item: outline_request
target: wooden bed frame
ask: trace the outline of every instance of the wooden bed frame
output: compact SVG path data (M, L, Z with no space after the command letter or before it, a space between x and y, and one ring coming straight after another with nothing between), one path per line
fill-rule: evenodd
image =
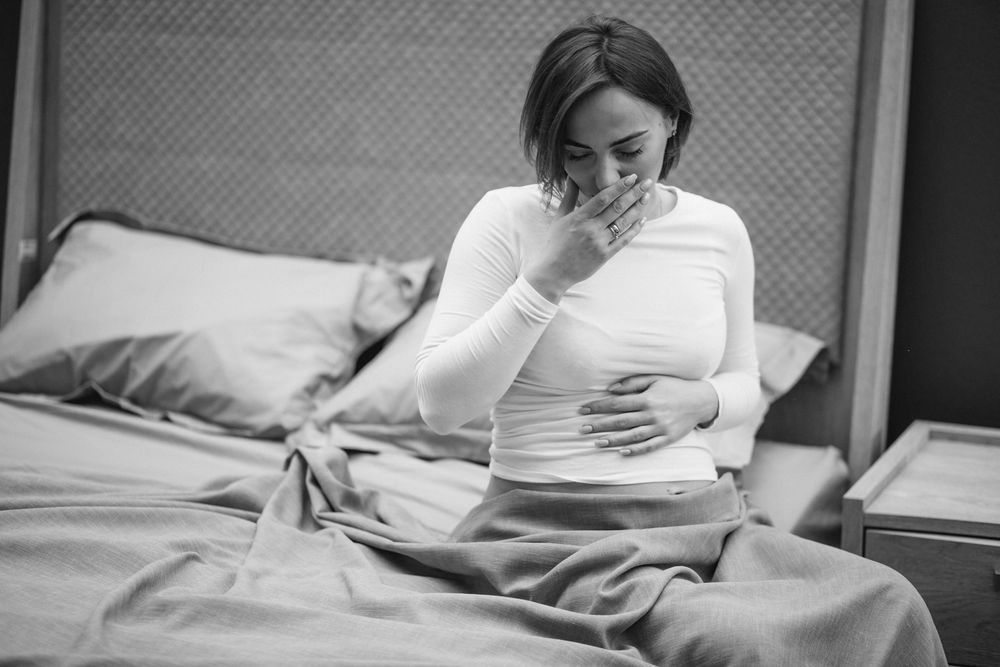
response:
M530 2L467 3L375 2L314 3L212 2L129 3L23 0L7 215L3 243L0 324L17 308L24 266L31 286L55 252L47 235L65 215L92 206L124 207L159 225L237 245L286 252L343 255L428 253L443 257L461 218L485 189L532 179L517 146L515 117L526 69L554 28L591 11L568 1L537 6ZM696 99L696 128L674 182L735 205L747 221L758 257L758 318L804 330L828 341L832 361L824 381L807 379L772 407L760 435L773 440L840 447L856 480L885 448L908 89L912 0L846 0L826 4L691 2L620 2L621 12L666 41ZM183 142L226 137L225 111L250 124L246 135L208 155L168 154ZM815 54L814 70L832 73L833 89L811 100L810 75L793 69L798 53ZM142 134L159 121L143 103L183 116L203 101L208 106L162 135ZM222 173L240 187L221 196L190 191ZM120 53L106 82L95 78L92 60ZM187 52L200 60L187 69L158 70ZM839 34L823 40L831 25L848 35L848 53L837 53ZM127 79L135 97L107 107ZM311 223L293 231L274 219L285 215ZM818 293L786 294L790 286L820 284ZM172 135L204 122L204 138ZM304 134L281 135L287 114ZM832 230L833 243L811 248L813 240ZM495 51L522 36L527 41L512 52ZM129 69L145 52L150 70ZM808 309L820 301L830 307L817 318ZM145 14L160 15L151 27L135 19ZM400 197L370 196L387 185ZM331 213L344 209L348 223L338 225ZM282 103L290 84L301 97ZM835 205L823 208L820 193L830 193ZM826 144L813 143L833 122ZM273 144L254 144L276 129ZM388 56L376 64L366 47ZM196 72L202 79L171 76L177 72ZM616 13L615 3L602 3L600 11ZM211 96L234 79L241 85ZM366 101L368 90L387 97ZM169 148L148 156L150 146ZM327 23L305 14L321 12ZM392 183L375 180L389 172Z

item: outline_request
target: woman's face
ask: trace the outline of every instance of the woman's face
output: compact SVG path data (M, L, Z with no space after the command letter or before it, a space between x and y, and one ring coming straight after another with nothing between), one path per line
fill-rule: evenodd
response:
M635 173L640 181L646 177L657 182L662 168L666 144L673 131L675 121L665 117L660 109L616 87L608 87L592 93L578 102L567 117L564 163L566 174L579 188L582 202L626 176Z

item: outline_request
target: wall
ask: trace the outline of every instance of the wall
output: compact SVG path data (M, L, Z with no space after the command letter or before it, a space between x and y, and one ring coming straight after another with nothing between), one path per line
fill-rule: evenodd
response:
M894 353L890 400L889 442L915 418L1000 427L1000 3L995 0L916 0L911 86Z

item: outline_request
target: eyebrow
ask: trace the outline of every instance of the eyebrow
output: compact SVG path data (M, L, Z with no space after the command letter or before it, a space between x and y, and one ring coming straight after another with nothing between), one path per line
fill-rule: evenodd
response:
M641 130L620 139L616 140L610 144L610 147L615 147L629 142L646 134L649 130ZM574 141L570 139L566 139L564 144L579 148L590 149L590 147Z

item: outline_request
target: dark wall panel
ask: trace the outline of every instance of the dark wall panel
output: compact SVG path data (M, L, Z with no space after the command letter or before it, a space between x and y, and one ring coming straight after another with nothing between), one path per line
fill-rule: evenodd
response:
M916 0L915 24L896 326L890 408L890 442L915 418L1000 427L1000 3L995 0Z

